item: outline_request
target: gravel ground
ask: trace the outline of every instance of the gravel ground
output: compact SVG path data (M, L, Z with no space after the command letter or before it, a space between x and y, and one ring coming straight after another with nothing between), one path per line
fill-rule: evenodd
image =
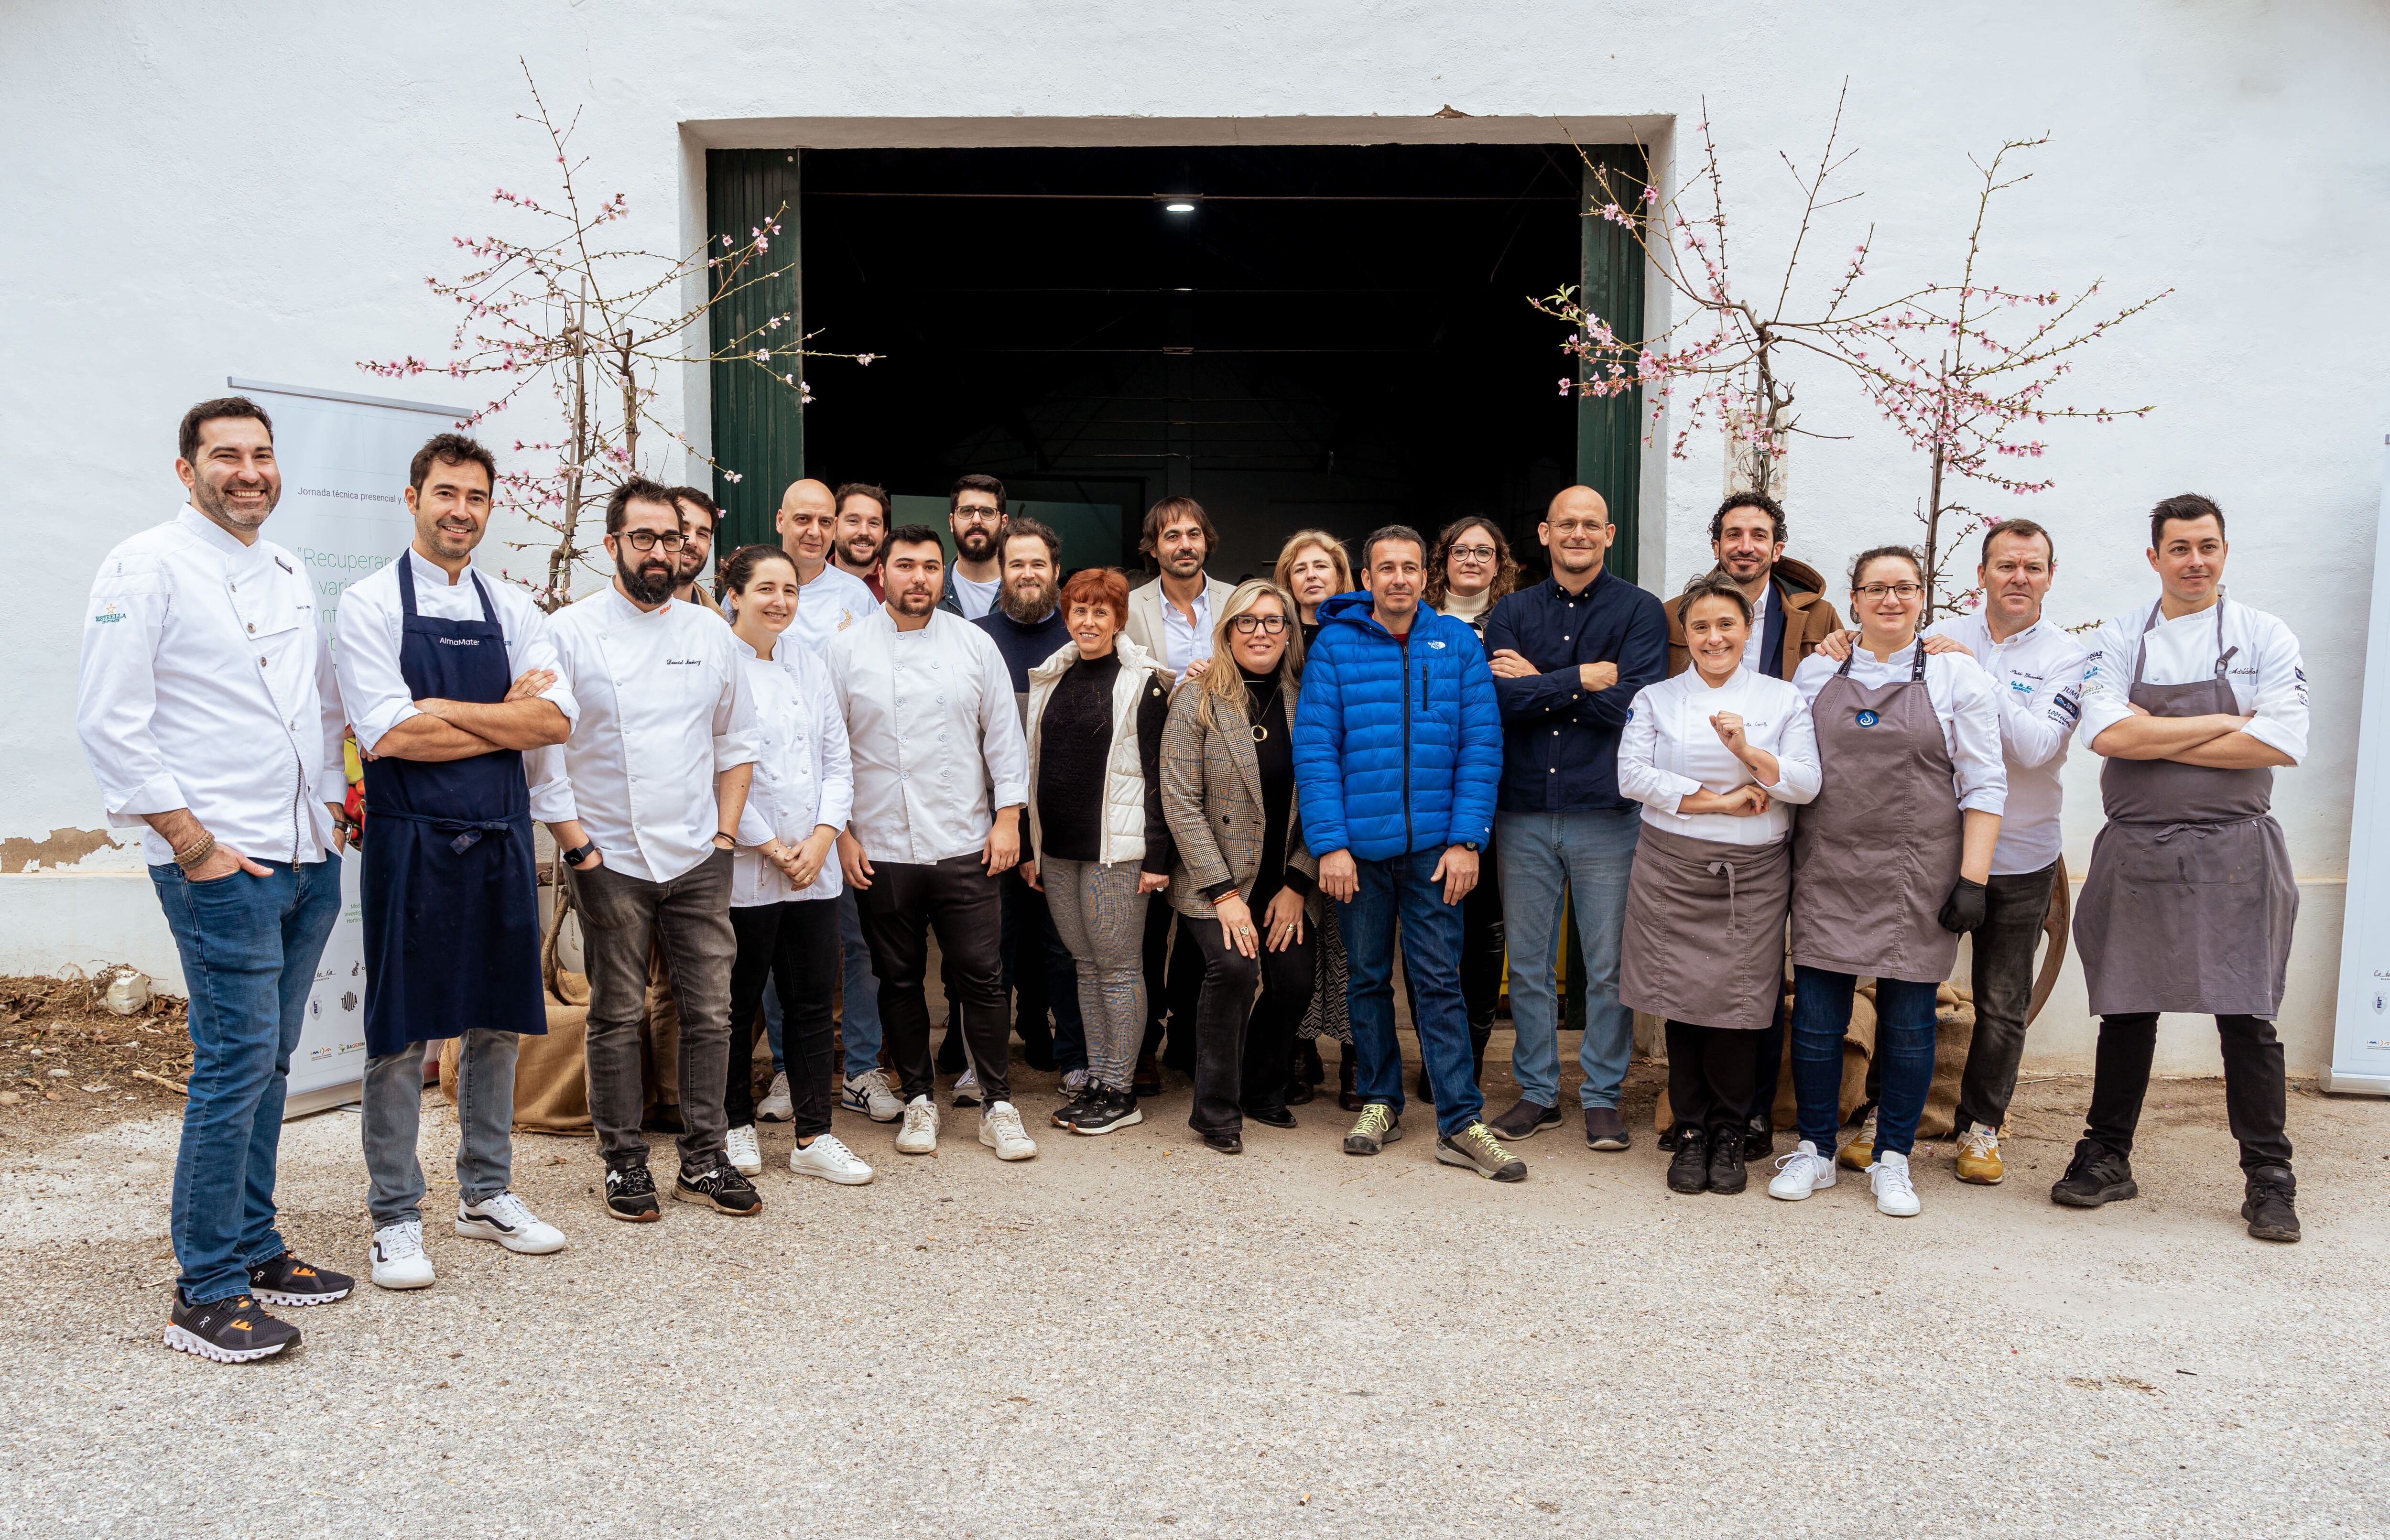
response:
M883 1174L857 1190L788 1175L786 1125L765 1127L767 1213L743 1222L670 1203L663 1225L634 1228L600 1216L594 1149L581 1139L520 1138L517 1186L573 1240L559 1256L520 1258L431 1229L438 1287L300 1312L304 1348L256 1367L221 1367L158 1346L173 1267L163 1233L176 1125L155 1117L0 1153L0 1280L18 1303L2 1328L0 1534L635 1535L1319 1535L2379 1534L2390 1527L2385 1107L2294 1093L2307 1241L2281 1248L2246 1238L2217 1084L2161 1084L2144 1129L2141 1200L2083 1215L2047 1203L2087 1086L2062 1079L2024 1089L2006 1186L1959 1187L1943 1149L1920 1162L1922 1218L1884 1220L1851 1181L1804 1204L1666 1194L1648 1126L1656 1071L1638 1065L1634 1150L1597 1156L1571 1128L1524 1143L1531 1181L1503 1187L1433 1163L1427 1120L1373 1161L1341 1155L1342 1113L1315 1101L1295 1132L1252 1129L1241 1159L1210 1155L1183 1126L1189 1094L1176 1079L1145 1126L1096 1141L1046 1130L1052 1077L1020 1072L1041 1158L1000 1166L957 1113L935 1159L895 1157L892 1131L842 1112L839 1129ZM353 1113L293 1123L283 1146L285 1225L302 1255L362 1273L366 1226ZM455 1124L434 1094L424 1148L452 1150Z

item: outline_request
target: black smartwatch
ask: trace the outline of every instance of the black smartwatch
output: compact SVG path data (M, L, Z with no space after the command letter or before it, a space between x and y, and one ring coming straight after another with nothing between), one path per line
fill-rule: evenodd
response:
M577 869L588 859L597 853L598 848L594 841L587 841L578 848L559 853L560 859L569 866Z
M1458 847L1471 853L1480 853L1480 846L1478 842L1471 841L1459 841Z

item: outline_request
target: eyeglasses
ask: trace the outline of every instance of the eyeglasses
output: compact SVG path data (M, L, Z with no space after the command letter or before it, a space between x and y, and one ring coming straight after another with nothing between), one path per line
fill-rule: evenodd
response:
M1923 591L1921 584L1914 582L1901 582L1891 584L1870 584L1858 586L1855 591L1859 597L1871 601L1880 600L1888 595L1902 600L1918 597Z
M1286 629L1287 622L1283 616L1275 614L1267 615L1244 614L1234 617L1229 624L1240 635L1251 635L1257 633L1273 635L1279 635Z
M686 537L678 532L658 532L647 530L622 531L618 537L628 542L636 549L641 552L651 551L660 545L668 552L678 552L687 543Z
M1452 558L1471 561L1490 561L1496 558L1497 553L1494 547L1489 545L1453 546L1448 553Z

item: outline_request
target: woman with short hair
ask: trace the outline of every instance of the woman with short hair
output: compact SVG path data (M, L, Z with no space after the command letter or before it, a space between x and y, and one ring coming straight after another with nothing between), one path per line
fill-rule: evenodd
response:
M1819 651L1800 663L1793 683L1809 702L1821 774L1820 791L1800 817L1794 839L1791 954L1795 969L1791 1056L1801 1140L1768 1187L1771 1196L1795 1201L1834 1183L1844 1037L1858 976L1874 978L1881 1090L1869 1175L1880 1213L1906 1218L1921 1212L1908 1161L1934 1072L1937 988L1951 973L1959 935L1980 925L2007 787L1994 686L1968 652L1930 653L1919 637L1924 590L1921 558L1907 547L1881 546L1860 554L1849 571L1859 641L1841 661Z
M1357 1090L1357 1066L1346 1008L1348 969L1334 904L1320 905L1315 930L1316 973L1312 1002L1297 1030L1295 1065L1285 1097L1291 1106L1308 1103L1325 1077L1317 1042L1324 1037L1340 1045L1339 1104L1344 1110L1358 1111L1362 1105ZM1346 548L1333 534L1320 529L1304 529L1287 537L1273 570L1278 587L1291 597L1300 623L1300 638L1306 652L1317 634L1317 607L1327 598L1356 587Z
M1189 1123L1215 1151L1240 1153L1244 1118L1288 1129L1296 1122L1284 1101L1290 1047L1314 988L1314 933L1304 911L1315 894L1317 865L1302 840L1291 741L1303 651L1292 597L1270 583L1251 579L1233 591L1215 622L1213 668L1176 692L1164 731L1161 771L1163 810L1178 852L1169 893L1202 949L1204 971L1198 1014L1195 1103Z
M1739 1194L1747 1187L1743 1141L1761 1033L1775 1019L1781 995L1783 930L1792 895L1791 807L1815 798L1820 774L1806 701L1792 685L1745 669L1741 660L1753 622L1750 601L1734 581L1717 571L1695 578L1686 588L1680 611L1692 667L1638 692L1622 733L1617 760L1620 790L1643 806L1623 928L1620 1000L1631 1007L1664 1019L1675 1142L1666 1183L1673 1192Z
M1088 1057L1086 1087L1052 1115L1054 1124L1082 1135L1100 1136L1144 1121L1133 1086L1134 1068L1146 1026L1142 943L1149 895L1168 887L1172 846L1161 802L1159 763L1171 680L1153 657L1124 633L1129 588L1120 571L1085 568L1064 584L1058 599L1072 640L1030 671L1026 725L1029 773L1029 841L1020 870L1030 886L1043 892L1056 929L1073 957Z

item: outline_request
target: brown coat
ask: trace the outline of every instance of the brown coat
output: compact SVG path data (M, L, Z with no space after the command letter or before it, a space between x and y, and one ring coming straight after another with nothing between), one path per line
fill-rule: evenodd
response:
M1784 622L1780 677L1790 682L1800 661L1811 654L1827 635L1842 626L1840 615L1824 596L1825 579L1813 567L1786 558L1776 562L1772 575L1784 602ZM1673 677L1691 666L1681 617L1683 600L1680 597L1665 601L1664 607L1669 631L1668 676Z
M1266 822L1253 733L1240 702L1217 702L1218 727L1206 730L1196 712L1201 685L1186 683L1176 690L1161 743L1160 770L1163 808L1176 847L1167 898L1182 914L1201 918L1214 918L1215 908L1201 890L1223 881L1234 881L1242 894L1250 898L1259 874ZM1285 839L1287 866L1315 879L1318 866L1303 841L1298 801L1291 801ZM1282 674L1279 687L1287 721L1293 723L1300 703L1297 684ZM1225 658L1213 666L1234 667Z

